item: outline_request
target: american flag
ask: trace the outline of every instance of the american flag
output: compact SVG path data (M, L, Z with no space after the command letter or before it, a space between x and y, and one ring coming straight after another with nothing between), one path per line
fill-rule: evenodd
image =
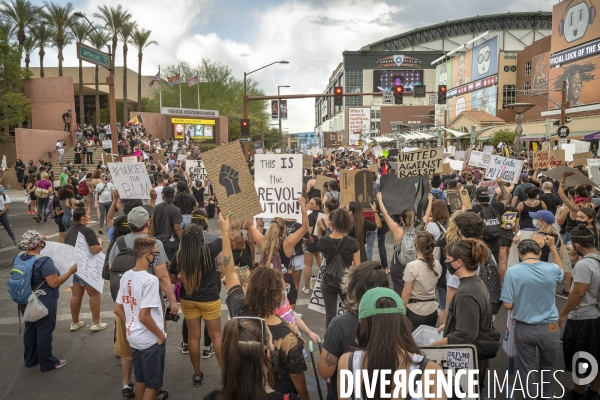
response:
M149 83L149 87L152 87L154 83L155 82L160 80L160 72L158 72L151 80Z
M181 83L180 82L180 74L177 74L177 75L170 77L167 78L168 81L170 86Z

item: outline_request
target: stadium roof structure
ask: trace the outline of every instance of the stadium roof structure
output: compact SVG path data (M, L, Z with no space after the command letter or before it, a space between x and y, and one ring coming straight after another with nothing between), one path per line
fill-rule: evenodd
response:
M436 50L449 51L462 44L467 40L475 38L479 34L490 31L490 38L502 32L501 50L520 50L534 41L549 35L552 25L552 12L537 11L539 12L531 12L509 13L479 16L440 23L410 31L363 46L360 51Z

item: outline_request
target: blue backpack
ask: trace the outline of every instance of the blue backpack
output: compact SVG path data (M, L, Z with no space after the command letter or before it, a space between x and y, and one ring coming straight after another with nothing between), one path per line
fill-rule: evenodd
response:
M33 292L32 287L32 279L33 265L41 256L37 255L26 260L22 259L23 252L20 252L14 260L12 267L10 271L10 276L8 284L9 292L12 300L19 305L26 305L30 296Z

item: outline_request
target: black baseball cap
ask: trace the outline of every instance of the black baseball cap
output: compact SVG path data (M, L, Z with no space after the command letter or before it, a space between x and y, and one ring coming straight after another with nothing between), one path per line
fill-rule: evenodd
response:
M175 191L173 187L168 186L163 189L162 194L164 198L164 201L171 203L174 202Z
M491 197L491 196L487 188L479 187L478 189L477 187L474 193L474 196L480 198L487 198Z

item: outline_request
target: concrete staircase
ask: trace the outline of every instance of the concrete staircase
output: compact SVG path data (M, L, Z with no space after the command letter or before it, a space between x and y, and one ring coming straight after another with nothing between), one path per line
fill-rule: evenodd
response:
M74 147L68 147L65 152L63 163L65 164L70 161L74 163L75 158L75 154ZM96 164L103 159L101 154L105 153L103 148L101 146L97 146L94 152L93 159L93 166L98 165ZM86 160L86 156L82 154L81 158L84 164ZM58 157L55 161L58 162Z

